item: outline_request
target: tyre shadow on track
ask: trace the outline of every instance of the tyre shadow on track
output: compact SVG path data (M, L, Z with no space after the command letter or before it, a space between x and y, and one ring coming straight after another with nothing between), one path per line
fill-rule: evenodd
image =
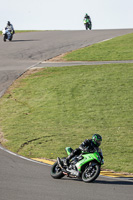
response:
M102 184L117 185L133 185L133 182L126 181L122 180L109 180L111 181L105 180L96 180L93 182L87 183L90 184ZM80 179L76 179L72 178L74 179L68 178L63 178L61 179L62 181L65 180L69 181L67 180L72 181L77 181L77 182L81 181L84 182Z
M40 41L38 40L12 40L12 42L27 42L30 41L28 42L36 41Z
M94 183L99 184L106 184L119 185L133 185L133 182L126 181L120 180L109 181L105 180L95 180Z

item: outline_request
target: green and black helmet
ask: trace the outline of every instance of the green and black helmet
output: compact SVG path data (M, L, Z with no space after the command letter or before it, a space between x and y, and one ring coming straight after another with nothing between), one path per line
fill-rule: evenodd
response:
M101 144L102 138L99 134L95 134L92 136L92 140L95 145L99 147Z

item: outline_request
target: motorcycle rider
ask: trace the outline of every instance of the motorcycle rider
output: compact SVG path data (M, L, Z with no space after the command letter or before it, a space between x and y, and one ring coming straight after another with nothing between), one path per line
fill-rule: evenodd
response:
M90 23L91 21L91 20L90 16L86 13L84 19L89 19Z
M86 14L83 20L86 30L88 30L88 27L91 31L92 27L92 24L90 16L86 13Z
M7 22L7 26L4 28L7 29L11 30L12 33L15 34L15 31L12 24L10 22L10 21Z
M99 134L94 134L92 137L92 139L87 139L83 142L81 144L79 147L80 148L77 148L70 153L70 154L66 159L65 163L62 163L62 162L59 157L58 159L57 157L58 163L60 163L61 166L63 166L63 164L67 166L69 166L69 161L75 156L79 156L82 152L86 152L86 150L91 153L95 152L95 150L99 150L98 149L101 144L102 138Z

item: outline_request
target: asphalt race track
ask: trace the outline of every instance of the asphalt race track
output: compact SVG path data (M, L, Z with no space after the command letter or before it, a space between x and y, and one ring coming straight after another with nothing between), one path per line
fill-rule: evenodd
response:
M74 200L84 199L95 200L131 200L133 197L133 182L125 179L105 177L101 176L93 183L88 184L75 179L71 179L66 177L60 180L53 179L50 175L50 166L48 165L30 161L18 156L12 154L6 151L0 146L0 200ZM129 33L133 33L133 29L125 30L104 30L82 31L48 31L28 33L20 33L15 35L12 42L2 42L2 36L0 36L0 96L2 96L6 90L12 83L17 78L30 67L36 66L43 61L69 51L93 44L110 38Z
M133 33L133 29L125 30L104 30L82 31L49 31L39 32L25 33L21 33L15 34L12 42L7 41L3 43L2 36L0 36L0 97L13 81L22 73L28 68L32 66L36 65L40 62L51 58L66 52L90 45L110 38L129 33Z

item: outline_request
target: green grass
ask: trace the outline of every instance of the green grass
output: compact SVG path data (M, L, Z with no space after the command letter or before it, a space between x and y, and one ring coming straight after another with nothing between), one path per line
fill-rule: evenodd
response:
M4 133L4 138L8 140L7 142L3 142L3 145L12 151L28 157L42 157L54 159L58 156L65 156L65 147L70 146L74 148L78 147L83 140L87 138L91 138L94 133L98 133L102 135L103 139L102 146L105 162L104 168L112 169L116 171L133 172L133 161L132 157L133 153L133 127L132 123L133 115L133 94L132 90L133 86L133 64L108 64L110 65L96 66L77 66L57 68L45 68L39 72L26 77L23 79L18 79L6 95L4 95L0 101L0 124L1 128Z
M85 48L80 49L67 54L68 55L64 56L64 59L68 61L99 61L118 60L133 60L133 46L132 48L133 42L133 33L114 38L110 40L92 45Z

